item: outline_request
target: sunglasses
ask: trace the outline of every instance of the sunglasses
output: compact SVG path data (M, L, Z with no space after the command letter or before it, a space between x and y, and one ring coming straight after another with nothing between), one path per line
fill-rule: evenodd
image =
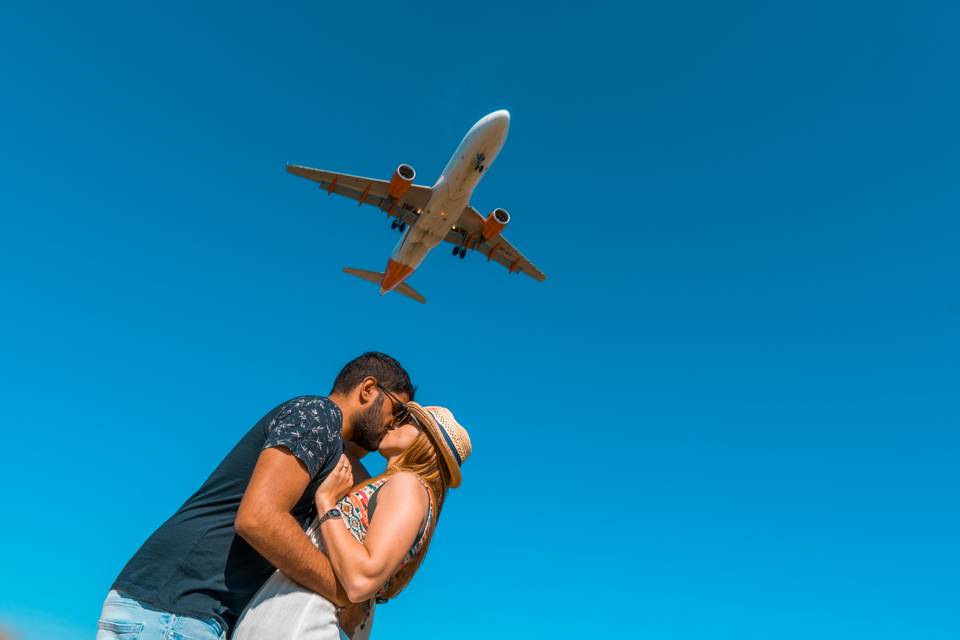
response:
M406 405L402 402L397 397L378 382L376 386L390 399L392 404L392 421L388 428L393 428L402 425L409 419L411 415Z

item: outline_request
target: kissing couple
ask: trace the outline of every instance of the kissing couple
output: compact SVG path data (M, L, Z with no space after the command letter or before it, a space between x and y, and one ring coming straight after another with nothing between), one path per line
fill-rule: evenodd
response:
M429 548L448 489L460 486L461 466L472 451L469 435L447 408L414 403L415 388L402 365L386 354L370 351L347 363L337 376L328 396L299 396L272 409L245 434L194 494L144 542L120 573L106 597L98 625L97 640L326 640L370 638L375 605L393 599L411 580ZM360 460L366 452L377 450L387 460L386 472L371 478Z

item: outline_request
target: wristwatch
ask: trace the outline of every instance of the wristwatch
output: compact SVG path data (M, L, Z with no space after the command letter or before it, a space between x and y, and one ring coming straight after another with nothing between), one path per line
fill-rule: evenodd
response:
M342 512L337 508L332 508L319 518L317 524L318 526L323 524L326 521L331 519L340 518L343 516Z

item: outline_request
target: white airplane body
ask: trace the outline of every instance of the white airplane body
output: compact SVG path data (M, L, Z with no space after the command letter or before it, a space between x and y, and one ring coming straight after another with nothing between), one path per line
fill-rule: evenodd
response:
M345 272L380 285L381 294L395 290L422 303L425 299L404 282L430 251L445 240L455 245L453 253L463 258L468 249L478 251L509 268L509 272L523 272L541 281L546 277L500 234L511 218L506 210L497 208L486 219L470 205L471 195L485 172L497 157L506 139L509 127L509 113L504 109L485 116L468 131L433 187L412 185L416 173L410 165L400 164L390 182L287 164L288 172L319 182L322 189L357 200L360 205L373 204L395 218L391 226L406 231L396 246L383 273L346 268Z

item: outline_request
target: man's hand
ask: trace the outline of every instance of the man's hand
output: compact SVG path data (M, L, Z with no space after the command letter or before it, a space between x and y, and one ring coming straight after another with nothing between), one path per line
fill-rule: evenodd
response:
M345 592L338 583L329 560L314 545L290 513L304 493L310 481L310 476L304 464L285 448L275 447L262 450L250 482L240 503L235 522L235 531L267 560L288 577L323 596L336 605L345 606L350 604Z

